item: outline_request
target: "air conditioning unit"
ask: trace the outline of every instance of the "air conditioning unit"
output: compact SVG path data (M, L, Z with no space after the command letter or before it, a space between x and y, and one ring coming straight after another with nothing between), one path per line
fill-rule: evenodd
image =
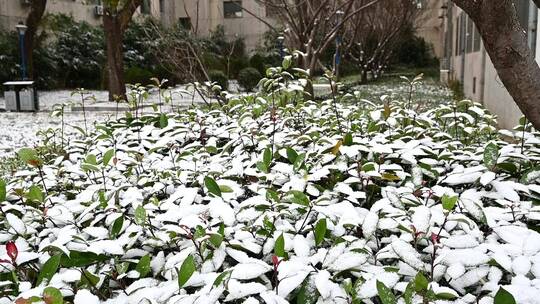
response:
M98 5L94 7L94 12L95 16L103 16L104 14L104 7L102 5Z

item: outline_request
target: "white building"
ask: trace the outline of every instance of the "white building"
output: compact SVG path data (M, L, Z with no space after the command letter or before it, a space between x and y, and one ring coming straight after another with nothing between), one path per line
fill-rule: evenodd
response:
M441 61L441 79L451 81L459 81L462 85L465 96L473 100L482 102L486 108L499 117L499 127L510 129L517 125L522 113L513 100L499 78L495 69L485 49L480 36L472 20L459 8L449 0L443 4L444 20L443 57ZM522 24L527 31L529 39L529 46L540 63L540 54L536 50L539 38L536 32L538 25L538 9L531 0L515 0L519 18Z

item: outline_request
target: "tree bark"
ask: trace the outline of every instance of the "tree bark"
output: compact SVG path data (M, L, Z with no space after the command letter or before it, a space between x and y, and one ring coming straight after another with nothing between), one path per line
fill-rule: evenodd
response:
M127 100L126 95L126 91L124 75L123 56L123 40L124 34L137 8L142 4L143 0L129 0L124 4L122 8L105 6L105 13L103 17L103 24L105 36L107 60L108 78L109 102L118 99Z
M111 16L103 16L103 23L106 41L106 50L107 60L109 101L112 101L118 98L126 100L126 91L123 66L123 34L118 23L118 18Z
M25 53L27 68L28 77L32 80L34 76L33 53L35 43L35 39L40 23L45 11L47 0L35 0L31 2L30 11L26 19L26 23L27 29L24 37Z
M538 131L540 129L540 68L535 60L534 56L527 43L527 35L521 26L512 0L479 0L475 1L465 0L451 0L458 6L464 10L475 23L483 39L485 48L493 63L500 79L522 112ZM540 0L534 0L538 4Z

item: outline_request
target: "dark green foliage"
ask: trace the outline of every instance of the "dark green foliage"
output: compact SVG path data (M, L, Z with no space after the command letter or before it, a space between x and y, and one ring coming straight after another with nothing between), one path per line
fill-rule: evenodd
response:
M77 22L69 15L48 15L47 24L53 37L52 41L50 45L56 58L56 68L58 72L55 78L57 81L56 86L63 88L75 88L79 87L92 88L98 88L101 82L103 66L105 59L105 47L102 29L91 25L85 22Z
M405 31L400 40L401 41L396 48L396 51L393 62L399 65L404 65L417 67L427 67L438 66L438 60L434 56L433 51L433 47L421 37L417 36L415 30L411 27Z
M0 31L0 82L4 82L10 80L12 80L20 76L19 67L18 63L20 59L18 55L18 41L16 33L12 32Z
M151 83L150 79L155 76L152 72L146 69L136 66L132 66L125 71L125 79L126 83L131 84L137 84L148 85Z
M243 69L239 72L238 79L239 84L244 87L246 91L251 91L255 88L262 77L261 73L256 69L252 67L248 67Z
M465 98L464 92L463 90L463 86L459 80L450 80L448 84L448 85L450 89L453 92L453 96L455 100L461 100Z
M208 73L211 81L214 82L215 82L222 87L222 89L226 90L228 87L228 79L224 72L219 70L210 70Z

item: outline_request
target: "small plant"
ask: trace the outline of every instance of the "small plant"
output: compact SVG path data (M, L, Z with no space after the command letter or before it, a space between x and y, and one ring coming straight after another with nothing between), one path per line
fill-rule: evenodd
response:
M262 77L260 73L254 68L249 67L242 69L239 73L238 80L239 84L243 86L246 91L251 92L257 85Z
M219 70L210 70L208 74L211 81L218 84L221 88L223 90L227 90L228 88L228 79L225 73Z

